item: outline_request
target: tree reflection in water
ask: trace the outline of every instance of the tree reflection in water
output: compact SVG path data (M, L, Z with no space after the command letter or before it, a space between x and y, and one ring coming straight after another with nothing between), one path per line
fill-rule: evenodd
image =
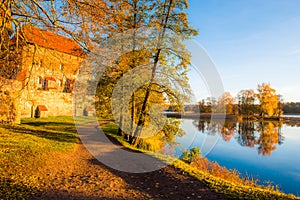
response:
M234 137L240 145L243 146L253 148L257 148L258 154L267 155L271 155L272 151L276 150L277 146L283 144L284 138L281 131L282 122L272 121L263 121L259 122L255 121L249 121L239 122L231 120L227 120L223 125L222 122L218 121L202 120L192 122L197 127L198 131L206 134L213 135L219 134L222 136L223 140L229 142Z
M279 140L280 139L284 139L281 137L279 137L279 131L281 126L279 123L265 122L261 122L259 127L260 131L260 136L256 142L256 143L258 146L258 153L264 155L270 155L273 150L276 150L276 144L282 144L282 140L280 143Z

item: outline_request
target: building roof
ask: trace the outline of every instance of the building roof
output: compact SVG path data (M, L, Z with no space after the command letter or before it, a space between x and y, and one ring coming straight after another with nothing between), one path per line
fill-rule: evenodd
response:
M38 105L37 108L39 111L48 111L47 107L44 105Z
M48 80L52 81L56 81L57 80L53 77L46 76L45 79Z
M23 29L26 40L26 42L33 44L39 45L39 46L56 50L65 53L77 56L82 57L84 56L84 52L75 41L71 40L72 39L57 34L49 31L40 29L32 26L24 26Z

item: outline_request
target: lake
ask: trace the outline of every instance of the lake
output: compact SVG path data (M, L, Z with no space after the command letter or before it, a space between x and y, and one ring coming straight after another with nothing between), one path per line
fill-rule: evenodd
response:
M179 154L184 149L189 149L195 147L200 147L203 155L212 161L217 161L220 165L225 166L229 169L237 169L242 175L259 179L262 183L267 180L276 185L283 191L287 193L292 193L300 196L300 127L296 124L285 124L277 122L267 122L261 123L255 122L241 123L230 121L225 121L224 126L219 122L212 122L200 120L188 119L182 119L182 129L187 133L175 140L181 144L174 149Z

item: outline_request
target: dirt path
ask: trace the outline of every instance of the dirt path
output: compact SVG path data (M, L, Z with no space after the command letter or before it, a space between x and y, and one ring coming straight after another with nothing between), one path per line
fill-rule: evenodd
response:
M44 184L42 184L42 191L29 199L215 199L225 199L224 195L215 193L208 188L201 182L196 179L191 177L172 167L168 166L162 169L149 173L139 174L125 173L108 168L95 159L85 148L82 144L78 144L74 153L68 154L60 154L52 155L45 167L41 171L44 175Z

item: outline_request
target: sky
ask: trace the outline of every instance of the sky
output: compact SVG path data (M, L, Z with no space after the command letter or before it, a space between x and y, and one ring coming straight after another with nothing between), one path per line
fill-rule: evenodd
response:
M199 31L199 35L195 39L205 50L215 65L220 75L225 91L229 91L234 97L240 90L247 89L256 89L258 84L265 83L269 83L279 94L283 95L284 101L300 101L300 0L213 0L190 0L189 3L188 15L191 25ZM200 90L200 84L197 90L194 83L192 87L198 99L204 97Z

